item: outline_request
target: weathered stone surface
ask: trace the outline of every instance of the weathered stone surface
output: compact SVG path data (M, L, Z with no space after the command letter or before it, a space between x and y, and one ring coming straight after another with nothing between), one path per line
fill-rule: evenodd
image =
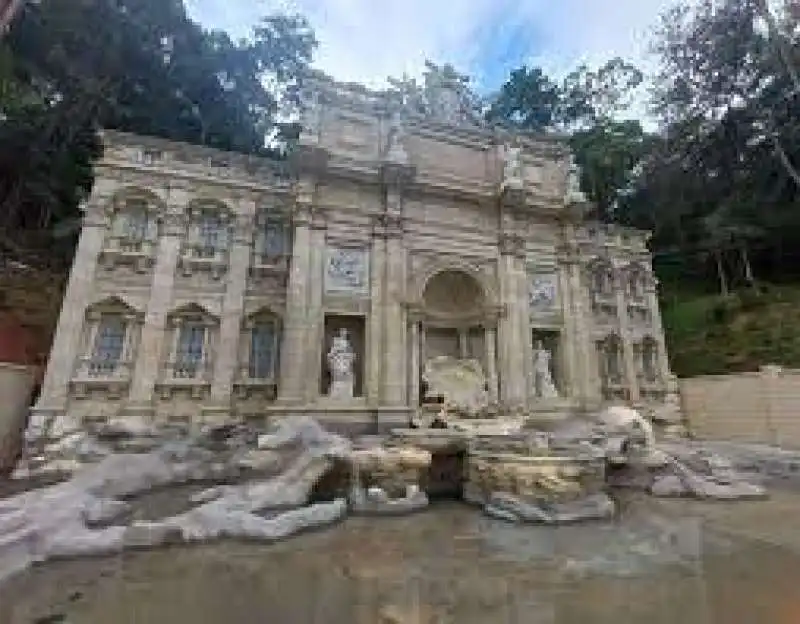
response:
M347 512L345 500L304 507L316 482L330 469L334 457L346 457L351 446L347 440L326 432L309 418L283 422L269 442L277 453L286 446L292 446L293 460L279 476L269 480L208 489L195 497L198 507L159 522L97 528L121 517L129 505L119 499L168 485L187 481L226 478L239 469L222 461L208 461L214 454L194 446L192 442L173 442L147 454L111 454L98 463L85 465L66 482L28 492L0 501L0 579L32 563L52 558L115 553L129 547L155 546L175 541L178 535L187 540L203 540L226 536L279 539L303 529L333 522ZM258 515L262 510L288 509L266 519Z
M564 524L589 520L606 519L612 517L615 511L615 506L612 500L604 493L597 493L572 501L560 503L551 503L527 501L517 496L502 492L492 494L485 508L486 513L494 517L528 523L557 524Z
M429 502L427 495L421 491L416 491L407 496L399 498L386 498L382 500L370 497L356 497L351 501L353 512L364 515L386 516L395 515L403 515L422 510L428 506Z
M125 528L123 536L123 548L148 548L181 543L183 540L183 533L180 527L168 522L137 522Z

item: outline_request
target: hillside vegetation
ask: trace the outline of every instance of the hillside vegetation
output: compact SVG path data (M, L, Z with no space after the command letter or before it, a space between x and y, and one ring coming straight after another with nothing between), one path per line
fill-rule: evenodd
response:
M663 319L673 371L680 377L756 370L764 364L780 364L787 367L800 368L800 285L745 290L725 296L711 295L685 299L679 297L664 301L662 309Z

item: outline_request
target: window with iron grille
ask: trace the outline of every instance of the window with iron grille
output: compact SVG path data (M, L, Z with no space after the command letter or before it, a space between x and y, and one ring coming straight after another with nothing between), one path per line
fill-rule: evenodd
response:
M197 378L202 371L205 343L206 326L198 323L190 323L180 327L174 369L174 377L187 378Z
M116 371L122 359L126 335L126 326L125 319L119 316L105 316L100 320L93 348L89 371L92 376L103 376L112 374Z
M274 378L277 356L277 333L275 323L268 321L255 324L251 331L251 343L248 376L252 379L270 379Z
M262 262L267 264L280 258L286 253L286 229L282 220L274 218L270 218L265 221L262 227L260 252Z
M201 216L198 226L198 243L197 252L200 257L209 258L213 258L218 252L223 250L226 245L224 224L218 215L206 214Z

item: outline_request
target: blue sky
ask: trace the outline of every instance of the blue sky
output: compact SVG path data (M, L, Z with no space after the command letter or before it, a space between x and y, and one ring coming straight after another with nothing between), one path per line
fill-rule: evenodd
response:
M359 82L372 87L384 86L386 76L399 76L405 71L412 75L421 75L426 57L438 63L449 62L474 78L481 92L495 90L513 69L523 64L540 65L553 77L560 77L582 62L595 66L616 55L631 60L647 71L653 69L654 61L647 52L651 29L661 15L675 0L186 0L191 15L207 27L223 28L235 35L245 35L261 16L277 10L299 11L310 19L320 43L314 65L340 80ZM644 117L644 97L640 97L632 116Z

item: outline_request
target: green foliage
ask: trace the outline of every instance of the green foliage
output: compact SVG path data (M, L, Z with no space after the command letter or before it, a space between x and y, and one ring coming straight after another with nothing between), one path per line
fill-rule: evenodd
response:
M310 61L316 41L306 20L298 16L270 15L256 25L250 38L234 41L224 32L206 31L189 19L182 0L51 0L41 3L27 3L0 49L0 106L0 233L6 246L22 236L47 246L57 224L76 220L78 204L92 186L91 169L100 152L95 133L103 127L248 153L281 156L266 140L271 136L290 138L297 128L275 124L277 113L295 105L299 76Z
M722 374L733 371L755 370L761 365L778 364L796 368L800 366L800 288L789 287L760 292L745 290L725 298L717 295L664 301L663 318L672 367L678 375Z

